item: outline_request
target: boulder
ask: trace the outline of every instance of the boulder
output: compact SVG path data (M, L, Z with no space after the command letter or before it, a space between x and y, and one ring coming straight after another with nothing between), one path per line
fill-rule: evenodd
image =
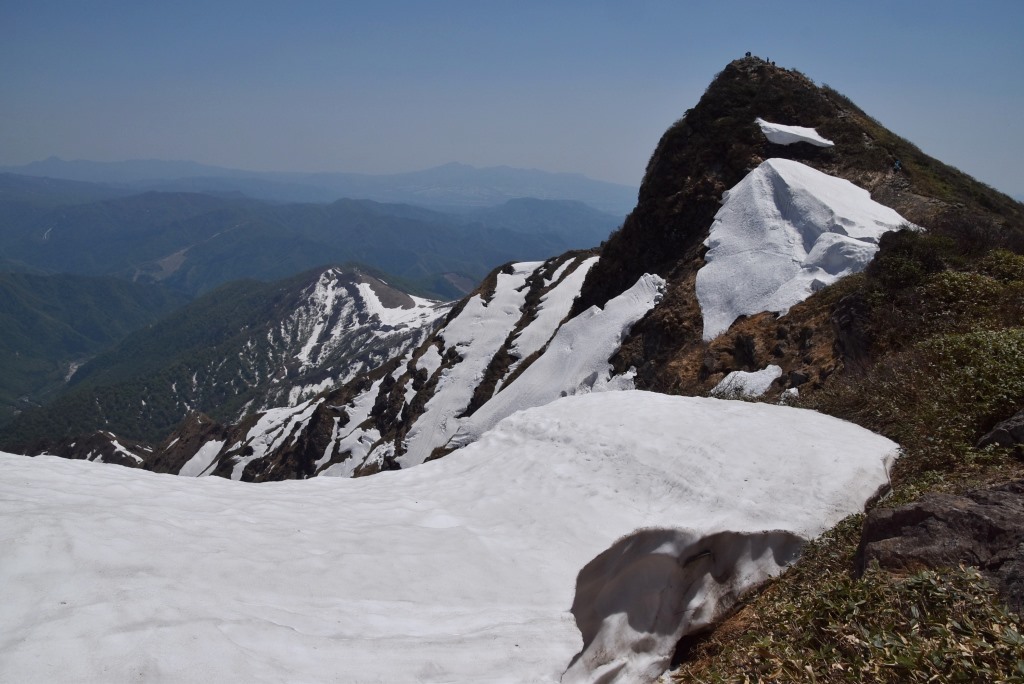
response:
M807 373L799 371L791 371L788 375L788 386L793 388L801 386L809 381L810 377Z
M1024 480L1016 480L995 487L967 492L961 495L929 494L917 501L897 509L873 509L867 516L855 562L857 574L861 573L872 560L884 569L897 572L914 572L925 569L966 565L976 566L994 583L1005 603L1014 611L1024 614L1024 484Z
M994 428L980 439L977 444L978 449L991 445L995 445L1014 449L1018 455L1024 454L1024 416L1024 409L1010 418L997 424Z

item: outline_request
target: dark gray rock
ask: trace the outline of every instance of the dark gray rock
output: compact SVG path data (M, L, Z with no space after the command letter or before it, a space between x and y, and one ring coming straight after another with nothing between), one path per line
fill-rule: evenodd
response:
M1003 600L1013 610L1021 614L1024 607L1024 480L1017 480L990 489L976 490L960 495L930 494L911 504L897 509L873 509L867 516L855 562L858 575L872 561L877 561L882 568L898 572L915 572L920 570L964 564L978 567L997 587Z
M1024 417L1024 409L1010 418L997 424L994 428L980 439L977 444L978 449L992 445L1013 448L1018 455L1024 455Z
M810 380L810 376L806 373L799 371L791 371L788 375L788 387L798 387L806 383Z

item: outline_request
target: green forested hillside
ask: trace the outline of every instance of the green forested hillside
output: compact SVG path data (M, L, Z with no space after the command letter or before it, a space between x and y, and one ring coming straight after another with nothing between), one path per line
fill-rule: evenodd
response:
M260 406L270 398L284 404L292 387L314 386L346 374L346 367L371 368L395 354L394 348L413 343L418 331L413 327L377 335L369 313L351 296L355 283L373 281L376 291L393 290L398 297L405 296L362 267L337 267L330 269L338 286L334 308L317 328L321 311L311 295L326 269L318 269L276 282L236 281L223 285L127 337L80 368L63 391L45 405L24 411L0 430L0 442L7 450L20 451L41 442L103 429L134 439L159 441L193 410L225 420L235 419L251 401ZM296 360L297 353L315 343L317 363L304 364Z
M220 346L246 334L248 325L255 320L271 320L274 314L276 284L247 281L236 281L216 289L151 327L130 336L119 345L96 358L79 371L65 392L45 406L24 412L0 431L0 441L16 450L37 439L89 433L107 426L125 436L137 434L146 437L154 437L176 425L181 419L177 397L167 394L157 401L145 390L148 385L171 385L176 379L185 382L191 378L192 368L210 360ZM148 400L148 417L141 417L141 403ZM221 387L220 391L230 393L231 387ZM229 398L219 395L221 405ZM102 397L102 407L96 402L97 397Z
M149 324L188 301L186 296L159 285L133 283L116 279L66 275L50 276L0 272L0 380L0 422L6 422L18 411L37 404L61 388L73 367L121 340L132 331Z

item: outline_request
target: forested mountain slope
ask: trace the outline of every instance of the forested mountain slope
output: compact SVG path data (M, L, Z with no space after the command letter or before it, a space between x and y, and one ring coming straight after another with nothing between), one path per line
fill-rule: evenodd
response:
M391 286L363 269L329 267L270 284L244 280L223 286L126 338L122 343L76 370L66 391L48 405L25 412L0 432L0 437L11 450L99 429L115 432L123 438L158 440L192 412L208 413L223 420L236 420L249 412L298 401L373 369L418 343L452 305L412 296Z
M0 381L0 424L7 422L18 412L30 409L51 398L62 389L78 368L92 357L117 343L131 332L152 323L188 301L186 296L159 285L126 282L118 279L67 275L44 276L20 273L0 273Z

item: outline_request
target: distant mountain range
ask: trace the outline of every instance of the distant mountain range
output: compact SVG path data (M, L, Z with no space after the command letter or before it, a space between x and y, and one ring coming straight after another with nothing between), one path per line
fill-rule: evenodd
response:
M464 208L456 214L409 205L346 199L327 204L277 204L239 196L227 197L193 193L148 192L119 197L121 191L100 185L0 173L0 270L114 276L141 282L160 282L194 295L239 278L276 280L325 264L359 262L404 280L410 289L444 298L460 296L495 266L512 260L539 259L564 250L597 246L622 220L574 200L514 199L495 207Z
M210 294L153 328L155 337L126 348L124 359L97 361L73 375L76 388L91 377L104 386L120 382L118 396L148 396L132 402L132 422L125 423L117 408L73 407L64 400L65 417L85 430L101 424L132 434L153 436L152 425L172 426L190 409L210 411L222 419L236 419L241 406L253 400L253 410L290 399L287 390L263 388L261 370L244 390L224 397L201 383L168 398L141 386L124 390L133 369L161 370L170 388L179 377L164 367L199 369L181 362L181 353L197 358L214 348L218 361L239 356L230 343L241 329L256 326L247 314L278 323L275 334L286 327L283 320L303 308L298 294L282 295L281 278L305 287L303 272L330 264L359 264L360 273L371 273L408 293L443 299L462 297L493 267L513 260L538 259L569 249L595 247L622 221L576 200L514 199L497 206L461 207L457 212L442 212L419 206L346 199L327 204L274 203L239 196L147 191L83 181L0 173L0 328L6 332L0 346L0 425L62 392L75 369L113 347L130 332L152 324L198 295ZM324 377L288 371L289 382L322 388L341 379ZM361 331L342 346L362 347L363 357L385 353ZM265 355L286 364L288 344L260 338L275 349ZM218 338L194 329L196 319L210 332L229 321L237 326ZM333 358L332 364L369 370L354 358ZM202 372L229 389L231 380L207 368ZM387 356L402 352L402 348L388 348ZM199 336L180 338L189 329ZM353 331L363 324L353 319Z
M0 167L0 172L104 184L137 191L192 192L226 195L241 195L274 202L328 203L341 199L365 199L389 203L404 203L445 209L495 206L516 198L575 200L602 211L625 216L636 204L638 188L591 179L580 174L556 173L503 166L484 168L452 163L420 171L392 174L257 172L210 166L188 161L134 160L117 162L69 161L52 157L20 166Z

